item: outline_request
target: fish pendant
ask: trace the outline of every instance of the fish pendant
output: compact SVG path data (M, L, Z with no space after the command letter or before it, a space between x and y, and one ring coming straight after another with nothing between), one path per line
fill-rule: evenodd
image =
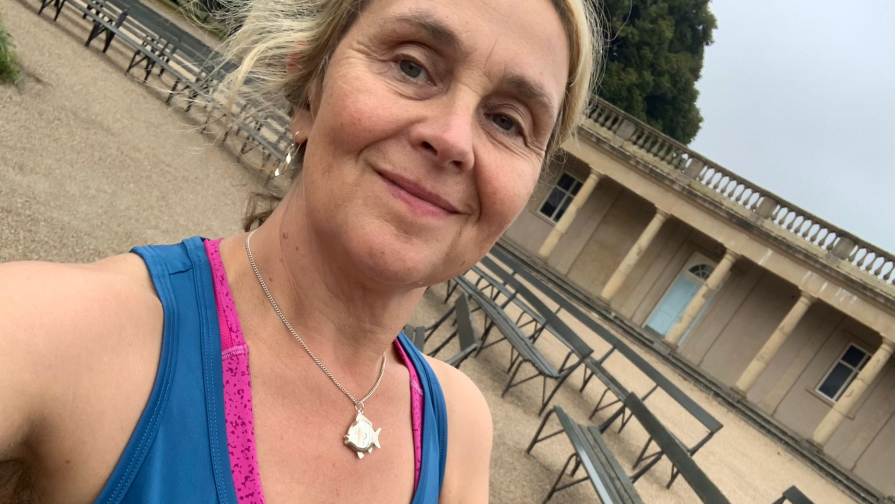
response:
M366 453L372 453L374 446L381 449L379 438L381 428L374 430L372 422L365 417L360 411L355 420L348 429L348 433L344 437L344 444L355 450L359 458L362 459Z

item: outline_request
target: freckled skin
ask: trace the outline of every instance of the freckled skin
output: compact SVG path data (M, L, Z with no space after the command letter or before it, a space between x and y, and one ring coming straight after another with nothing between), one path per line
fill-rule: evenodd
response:
M543 151L555 118L537 115L548 128L533 129L525 105L504 98L494 87L508 68L526 72L541 82L560 104L564 92L568 55L558 15L534 18L509 3L427 1L427 10L450 25L471 48L468 54L438 54L439 48L412 32L380 21L412 9L417 3L404 0L378 0L369 7L376 15L362 16L333 55L316 109L327 112L318 114L311 129L305 163L316 168L306 172L305 187L315 187L303 195L312 221L327 224L318 230L353 257L370 258L361 267L382 281L436 284L474 265L523 209L536 184L543 160ZM384 168L423 182L460 209L461 213L435 223L408 216L383 189L383 184L372 167ZM432 82L421 86L401 71L402 54L413 58ZM521 135L507 135L494 124L495 113L510 114L528 130Z
M372 0L332 53L326 75L311 97L311 111L296 114L291 132L309 136L301 178L251 241L257 264L273 296L295 329L345 387L359 395L370 389L385 351L389 362L376 393L365 403L371 422L384 433L386 446L363 460L342 442L354 415L350 403L298 346L266 299L245 256L245 234L223 238L219 249L249 348L259 473L268 502L362 502L374 504L409 502L413 494L414 458L407 368L400 366L392 342L417 305L426 285L434 285L463 271L480 259L523 209L536 184L568 76L568 49L562 23L549 0ZM0 416L0 480L23 474L43 504L93 502L112 472L149 397L158 367L165 315L142 260L130 253L86 265L31 265L25 275L6 272L0 286L11 293L13 310L0 304L8 339L0 329L4 361L22 366L0 366L0 383L9 385L28 371L27 397L5 398L11 388L0 386L0 403L22 403L20 419ZM486 502L492 429L487 403L466 375L437 360L429 360L445 395L449 437L440 503ZM383 170L404 178L446 201L457 211L424 212L382 175ZM395 20L412 13L425 15L454 32L466 50L450 51L419 28ZM510 72L537 86L539 97L555 106L539 106L520 93L519 78L511 86ZM56 309L14 317L45 305Z

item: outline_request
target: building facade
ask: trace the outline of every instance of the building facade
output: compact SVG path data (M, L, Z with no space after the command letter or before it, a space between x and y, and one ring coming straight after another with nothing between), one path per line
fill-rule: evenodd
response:
M807 442L838 465L884 495L895 496L895 358L895 262L892 255L865 242L739 177L610 105L601 103L590 113L577 142L565 145L566 160L545 170L539 187L526 209L504 235L504 241L642 333L666 344L670 351Z

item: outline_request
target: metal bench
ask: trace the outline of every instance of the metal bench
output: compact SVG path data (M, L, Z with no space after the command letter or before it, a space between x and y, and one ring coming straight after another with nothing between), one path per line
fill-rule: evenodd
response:
M456 313L456 331L460 346L459 352L444 361L457 368L474 352L478 349L480 344L473 325L472 315L469 305L469 300L465 292L460 295L455 303Z
M402 333L409 338L414 345L420 352L424 352L424 345L425 327L418 327L410 325L406 325Z
M581 388L582 392L594 375L605 385L611 381L611 376L604 366L610 356L619 354L632 364L654 383L653 387L640 398L645 401L659 388L684 409L707 429L707 434L687 448L688 453L693 457L724 425L624 342L610 332L578 307L523 266L506 252L498 247L493 247L490 254L506 266L511 276L521 278L559 306L558 314L564 311L579 321L604 341L610 345L610 350L600 357L589 356L584 362L585 378ZM591 417L598 411L612 405L620 403L623 398L614 393L616 400L604 405L603 400L611 389L608 385L606 389L592 412ZM613 420L620 418L625 419L621 406L609 419ZM677 473L673 471L668 487L672 485L677 477Z
M559 368L563 373L562 379L558 381L541 407L539 414L543 413L562 384L571 373L564 372L568 369L573 369L582 363L586 363L590 358L593 352L592 348L554 312L546 305L540 297L529 289L510 273L502 268L486 256L481 262L497 276L504 286L508 287L516 294L513 299L520 299L542 321L540 329L534 336L535 341L545 329L567 347L568 351ZM489 283L494 284L493 278Z
M813 501L806 496L795 486L792 486L783 492L782 496L772 504L783 504L788 501L793 504L813 504Z
M707 504L730 504L727 499L695 462L688 450L653 414L635 394L630 394L622 400L625 406L637 420L650 437L633 466L646 462L641 471L644 472L657 463L664 455L673 465L672 473L681 475L702 501ZM659 450L652 456L643 456L651 444L655 444Z
M559 406L555 406L543 419L535 436L526 451L530 454L535 444L565 432L574 450L565 463L557 478L550 489L543 502L549 501L555 493L589 480L599 497L602 504L642 504L643 502L633 485L634 481L623 469L599 433L575 422ZM560 423L561 429L538 439L551 415L555 415ZM575 476L579 468L584 468L586 476L561 484L566 472L573 461L576 462L571 473L571 477Z
M478 276L474 284L474 286L496 301L497 301L502 294L521 310L521 312L514 323L522 330L529 325L534 324L533 332L535 340L544 326L545 320L533 309L525 303L515 297L513 291L501 283L497 281L484 270L476 265L471 268L471 272ZM448 280L445 300L445 304L457 287L456 283L452 280ZM528 317L527 321L523 322L525 317Z
M509 342L511 346L510 365L508 369L510 377L500 396L504 396L510 389L537 378L543 378L541 405L545 404L547 397L547 380L564 381L567 377L574 370L578 363L573 364L563 369L557 370L541 353L535 346L528 335L524 334L507 314L502 307L489 297L477 289L469 280L462 276L457 276L455 280L459 286L481 309L486 318L488 328L483 335L477 354L486 348L504 341ZM534 368L535 374L516 380L520 370L526 362ZM488 335L495 327L503 336L495 341L487 342Z

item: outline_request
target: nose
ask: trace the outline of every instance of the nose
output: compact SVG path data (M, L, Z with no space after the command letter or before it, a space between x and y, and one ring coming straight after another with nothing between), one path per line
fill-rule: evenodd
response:
M470 170L474 163L474 151L475 105L459 97L446 96L441 99L429 101L430 108L425 119L414 126L411 135L414 146L424 151L439 167L453 169L459 172Z

